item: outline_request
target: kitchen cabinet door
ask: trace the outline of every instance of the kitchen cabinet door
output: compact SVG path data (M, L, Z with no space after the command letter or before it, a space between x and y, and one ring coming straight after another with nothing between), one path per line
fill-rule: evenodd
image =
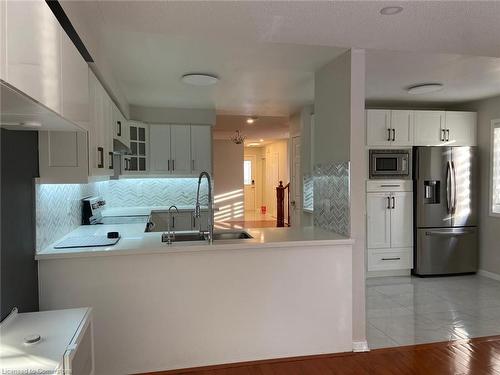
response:
M172 173L178 175L190 175L192 162L191 159L191 137L190 126L186 125L171 125L171 158L172 162L171 169Z
M413 247L413 194L410 192L393 192L391 195L391 211L390 209L391 217L391 247L396 248Z
M203 171L212 172L212 137L211 126L191 126L191 163L192 161L191 170L192 174L199 175Z
M171 173L171 130L169 125L152 125L150 127L150 172L154 174L157 173Z
M133 154L125 156L124 161L126 174L145 174L149 169L150 148L149 125L139 122L132 121L128 123L129 143L132 153Z
M114 125L113 118L113 103L111 99L105 90L103 95L104 101L103 100L104 115L104 124L103 128L104 134L105 154L106 158L105 168L112 171L114 166L113 165L113 157L112 153L113 149L113 129Z
M88 65L84 60L66 33L62 31L61 35L62 83L62 116L76 123L87 127L89 120L89 90Z
M477 113L473 112L450 111L446 111L445 117L446 121L446 128L448 141L450 146L475 146L477 143L476 139L477 129Z
M387 193L367 193L367 248L390 248L391 244L391 225L390 195Z
M129 136L128 127L128 123L118 107L113 102L113 138L117 139L123 143L128 146L130 141Z
M61 114L61 36L62 28L45 1L5 1L6 23L6 77L7 82L34 99L56 112Z
M414 133L413 127L414 117L413 111L405 110L391 110L391 119L390 123L391 127L391 136L393 140L390 145L399 146L412 146Z
M87 183L89 171L87 140L87 132L58 131L40 131L38 139L39 141L39 163L40 181L43 183Z
M389 110L369 109L371 110L366 110L366 128L367 146L387 146L391 144L390 124L391 116L391 111Z
M437 146L445 143L443 133L445 129L445 111L414 111L414 146Z

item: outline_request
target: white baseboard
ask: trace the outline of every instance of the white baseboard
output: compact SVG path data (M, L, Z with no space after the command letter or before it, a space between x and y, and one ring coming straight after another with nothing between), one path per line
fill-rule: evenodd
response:
M353 342L352 347L353 345L353 352L366 352L370 351L367 341L356 341L358 342Z
M477 273L478 275L482 276L498 281L500 281L500 274L495 273L480 269Z
M403 270L399 270L381 271L367 271L366 274L366 278L380 277L384 277L405 276L411 276L411 270L407 269Z

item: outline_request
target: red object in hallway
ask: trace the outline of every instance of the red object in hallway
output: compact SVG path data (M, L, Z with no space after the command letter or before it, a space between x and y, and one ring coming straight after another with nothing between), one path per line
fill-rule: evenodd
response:
M267 210L267 207L265 206L261 206L261 214L266 214Z

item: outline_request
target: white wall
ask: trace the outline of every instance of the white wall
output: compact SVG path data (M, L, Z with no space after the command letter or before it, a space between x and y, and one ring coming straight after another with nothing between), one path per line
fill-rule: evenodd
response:
M243 144L238 145L229 140L213 140L213 164L215 203L220 209L215 215L216 221L237 219L242 220L243 214L239 212L243 207L243 159L244 149Z
M351 351L351 245L324 245L311 247L261 248L218 250L140 255L110 256L46 260L39 261L40 304L41 310L93 306L96 365L96 375L112 375L138 373L244 361Z
M500 274L500 253L499 249L500 231L500 218L489 216L489 198L491 183L490 169L491 155L491 120L500 118L500 96L478 101L460 107L460 108L478 112L478 137L479 159L479 184L480 188L479 201L480 208L479 215L479 243L480 251L479 268L486 271Z
M314 148L313 155L315 164L328 164L334 162L350 161L350 233L355 242L353 250L353 341L366 341L365 310L365 220L366 211L364 187L365 181L366 159L364 148L365 141L364 122L365 94L365 51L353 49L343 54L316 72L315 76L314 133Z

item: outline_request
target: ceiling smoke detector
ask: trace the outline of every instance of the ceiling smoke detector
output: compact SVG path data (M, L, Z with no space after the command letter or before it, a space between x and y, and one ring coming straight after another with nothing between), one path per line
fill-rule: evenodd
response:
M380 12L381 15L395 15L400 13L403 11L403 7L399 6L389 6L381 9Z
M444 86L440 83L422 83L424 84L419 84L413 85L407 88L407 92L414 95L425 94L436 92L442 90Z
M182 76L181 80L185 83L190 85L199 86L208 86L213 85L217 83L219 79L217 76L209 74L201 73L190 73Z

